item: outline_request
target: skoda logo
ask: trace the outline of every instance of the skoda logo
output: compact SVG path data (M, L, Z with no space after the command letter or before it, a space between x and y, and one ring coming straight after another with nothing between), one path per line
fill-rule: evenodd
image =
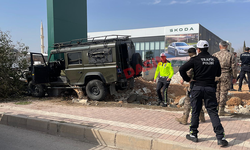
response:
M180 28L170 29L170 32L179 32L186 31L190 31L194 30L193 27L189 28L185 27L187 28Z

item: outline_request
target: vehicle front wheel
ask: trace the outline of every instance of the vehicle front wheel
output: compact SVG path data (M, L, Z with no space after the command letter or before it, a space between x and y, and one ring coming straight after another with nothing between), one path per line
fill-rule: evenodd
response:
M178 52L179 51L175 50L174 55L177 56L178 56Z
M45 94L44 87L40 84L33 84L33 83L31 80L28 85L28 94L29 92L32 96L37 97L41 97L45 96Z
M86 92L88 97L93 100L99 101L104 99L107 93L106 87L105 86L103 82L99 80L93 80L89 82L88 83L86 87Z

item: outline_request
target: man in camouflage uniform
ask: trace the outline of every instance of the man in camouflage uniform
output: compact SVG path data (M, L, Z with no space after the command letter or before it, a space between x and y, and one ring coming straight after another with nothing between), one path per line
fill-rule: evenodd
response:
M212 55L216 57L217 57L220 62L221 68L221 76L216 78L215 80L217 81L217 87L216 96L219 107L219 109L218 113L220 116L229 115L229 114L224 111L226 103L227 99L228 100L227 96L228 94L228 90L230 90L231 82L233 82L233 85L236 81L237 76L236 69L236 64L234 55L230 52L229 53L227 49L228 43L225 41L223 41L219 43L220 51ZM233 81L232 79L233 77Z
M180 123L181 124L182 124L186 125L189 117L190 109L191 111L190 97L190 93L192 86L190 82L190 85L187 90L186 95L184 102L184 109L183 116L179 118L176 118L176 121ZM190 58L196 56L196 49L194 48L190 48L189 50L188 48L188 53L190 57ZM200 113L199 119L201 122L205 122L204 112L202 109ZM187 75L192 79L194 74L193 71L192 67L188 72L187 70ZM183 82L185 81L181 80L181 84L183 84Z

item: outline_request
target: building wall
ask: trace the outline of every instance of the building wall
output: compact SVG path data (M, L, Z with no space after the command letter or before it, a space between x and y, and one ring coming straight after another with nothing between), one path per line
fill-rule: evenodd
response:
M160 53L165 51L165 36L156 36L152 37L147 37L135 38L131 38L134 43L136 51L136 53L140 53L140 56L141 54L143 60L149 59L153 57L161 55L160 54Z
M216 35L201 25L200 24L199 31L199 40L207 40L209 44L209 53L212 54L219 51L220 50L219 47L219 43L223 40Z
M136 51L141 54L143 60L146 60L147 58L159 56L161 52L165 51L167 56L169 60L180 60L185 61L189 59L188 54L184 54L178 50L180 54L176 55L173 52L173 48L170 53L168 46L174 42L182 42L186 43L190 47L195 47L198 40L207 40L210 45L209 52L212 54L220 50L218 45L221 40L220 38L199 24L188 24L186 25L182 25L170 26L151 28L136 29L124 30L111 31L97 32L92 32L88 33L88 37L96 37L106 35L130 35L133 42L134 42Z

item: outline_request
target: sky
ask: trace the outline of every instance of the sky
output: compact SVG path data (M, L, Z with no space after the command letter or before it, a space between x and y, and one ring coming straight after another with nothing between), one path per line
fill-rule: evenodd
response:
M232 42L232 47L237 51L241 50L245 40L246 46L250 46L250 0L87 0L87 10L88 32L93 32L117 30L133 29L157 27L191 24L199 23L222 39ZM43 22L45 42L45 50L47 50L48 41L47 38L47 7L46 0L0 0L0 30L6 32L8 31L12 37L13 44L18 41L23 43L30 48L29 51L34 52L41 52L40 45L40 27L41 21Z

